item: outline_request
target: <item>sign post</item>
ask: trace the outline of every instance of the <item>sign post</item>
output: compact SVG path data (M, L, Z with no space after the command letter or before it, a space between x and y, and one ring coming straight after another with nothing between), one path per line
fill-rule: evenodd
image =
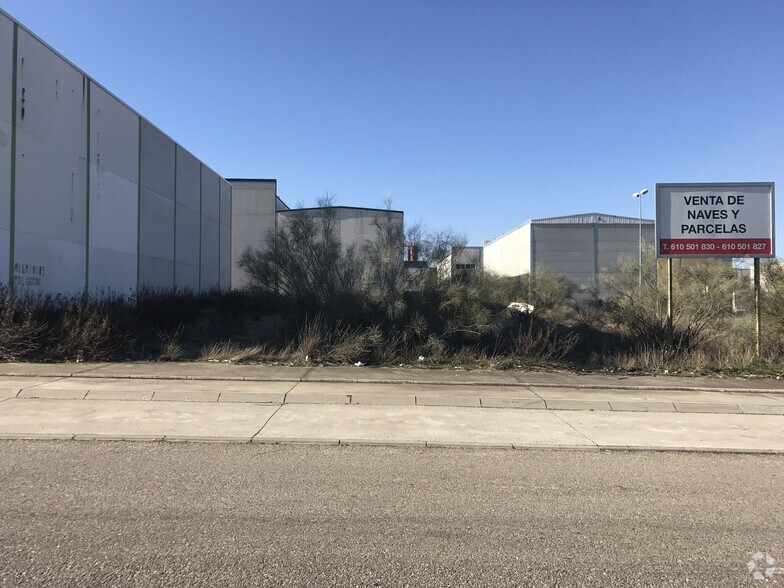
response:
M656 257L668 259L668 324L672 346L672 315L671 258L754 258L754 272L756 327L756 349L758 358L761 350L761 289L759 276L760 258L775 257L774 212L774 184L770 182L755 183L657 184L655 197L656 217Z

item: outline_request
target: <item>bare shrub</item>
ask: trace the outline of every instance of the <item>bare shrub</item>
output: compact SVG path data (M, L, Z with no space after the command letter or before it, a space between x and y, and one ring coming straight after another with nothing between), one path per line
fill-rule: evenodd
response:
M127 358L133 354L136 337L129 325L129 318L123 302L119 300L104 300L93 303L76 299L64 302L64 309L53 326L55 344L49 359L104 360Z
M529 292L526 301L534 307L533 315L555 322L562 322L573 318L575 311L575 303L574 296L576 289L575 285L564 276L553 272L543 267L538 267L534 273L522 276L523 285L527 282Z
M649 252L643 270L643 281L639 283L639 265L630 259L618 265L614 271L606 276L603 285L608 294L605 307L615 327L627 336L627 345L636 348L668 349L673 353L683 353L692 351L720 334L725 322L734 316L733 295L747 296L748 285L740 279L728 263L714 260L693 260L675 267L673 271L674 297L672 349L668 330L666 290L659 287L654 256Z
M15 298L5 286L0 286L0 361L18 361L32 359L39 353L48 330L47 325L36 316L35 300L28 297L23 299Z
M559 333L557 329L548 323L536 327L532 320L528 328L521 326L512 340L512 357L525 362L535 362L550 363L562 361L569 356L576 344L578 337L574 332Z
M366 331L358 327L352 327L345 325L338 325L331 335L329 347L324 351L325 359L335 362L343 363L366 362L369 354L369 349L367 343Z
M278 229L269 233L268 238L272 246L265 249L247 249L241 254L239 265L248 275L253 286L264 291L277 292L289 297L302 307L313 309L331 307L340 295L357 292L363 267L353 247L342 247L336 227L336 214L331 197L319 202L321 209L288 210L282 218Z
M784 355L784 262L779 259L761 260L762 309L764 322L763 333L765 337L765 348L778 355ZM753 308L752 303L748 302L748 307Z
M446 360L449 354L445 341L439 336L435 334L430 334L425 342L420 348L420 356L425 358L425 361L436 363L440 363Z

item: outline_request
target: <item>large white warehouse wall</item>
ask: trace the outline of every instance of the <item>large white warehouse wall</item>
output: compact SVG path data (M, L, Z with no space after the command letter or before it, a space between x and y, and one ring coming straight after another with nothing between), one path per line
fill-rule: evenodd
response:
M0 10L0 258L0 282L22 293L63 294L131 294L137 287L209 289L229 286L231 266L231 185Z
M13 84L14 42L14 25L12 21L0 12L0 284L8 285L10 275L9 267L10 253L11 215L11 172L12 150L12 98L14 94Z
M530 273L531 269L531 223L529 222L512 230L483 246L483 269L505 276L518 276Z

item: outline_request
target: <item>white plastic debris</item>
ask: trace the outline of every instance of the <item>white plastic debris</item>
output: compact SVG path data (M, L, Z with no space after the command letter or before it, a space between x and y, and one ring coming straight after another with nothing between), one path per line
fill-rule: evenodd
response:
M423 362L425 361L425 357L423 356L419 356L418 359L419 362Z
M522 302L513 302L508 305L508 309L515 311L525 314L531 314L534 310L534 306L530 304Z
M357 367L360 367L364 365L361 361L357 361L356 363L353 364Z

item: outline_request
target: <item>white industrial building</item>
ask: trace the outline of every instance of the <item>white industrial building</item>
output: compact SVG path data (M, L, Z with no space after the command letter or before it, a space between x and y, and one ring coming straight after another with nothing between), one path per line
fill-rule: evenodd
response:
M479 246L457 246L452 248L450 254L438 264L438 273L440 278L445 279L450 279L460 276L469 274L474 271L483 269L483 247Z
M0 11L0 226L0 282L23 292L50 294L113 293L128 294L145 284L154 287L184 287L200 290L229 287L231 270L231 186L220 176L2 11Z
M642 241L651 248L654 240L654 220L637 218L595 213L573 215L530 220L493 240L485 242L483 250L483 269L507 276L518 276L534 273L539 268L545 268L555 273L562 274L578 286L596 284L602 274L612 270L621 260L638 257L640 244L640 225L642 225Z
M245 272L238 265L239 258L247 249L264 250L272 245L270 238L280 228L284 227L291 218L303 215L318 217L330 214L334 223L334 233L344 250L352 247L358 253L363 252L365 246L379 240L379 227L391 222L393 226L392 234L400 236L392 255L398 255L401 262L403 258L403 211L343 206L304 208L290 209L277 194L277 181L270 179L250 179L232 178L228 180L232 186L232 267L231 287L237 289L249 286Z

